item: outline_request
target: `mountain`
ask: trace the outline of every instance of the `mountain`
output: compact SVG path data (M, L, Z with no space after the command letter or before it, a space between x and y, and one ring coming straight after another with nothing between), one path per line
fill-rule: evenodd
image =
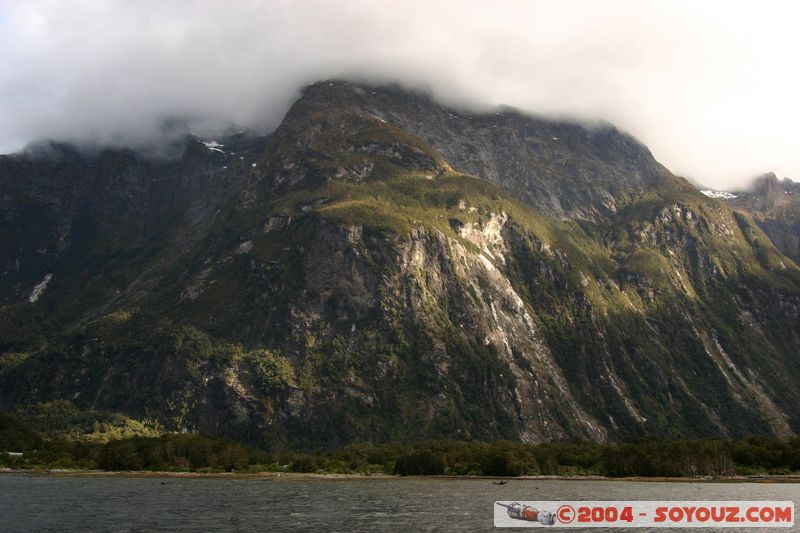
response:
M228 436L267 447L335 447L352 441L410 441L439 437L541 441L575 438L601 440L649 435L668 437L738 436L760 432L788 437L800 431L800 268L774 246L750 216L704 194L657 163L644 145L610 126L555 122L509 110L480 114L445 108L420 92L326 81L307 88L272 135L260 136L244 132L215 139L186 138L178 160L155 160L130 150L84 150L52 143L0 159L0 407L49 427L124 414L134 423Z
M738 191L728 194L726 199L728 203L736 209L743 210L750 214L758 225L768 236L781 252L796 262L800 264L800 183L796 183L789 179L778 180L774 173L768 173L756 179L748 189Z

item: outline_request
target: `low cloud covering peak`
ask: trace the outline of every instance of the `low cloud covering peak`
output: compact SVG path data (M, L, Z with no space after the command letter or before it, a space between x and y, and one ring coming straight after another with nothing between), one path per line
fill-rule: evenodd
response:
M230 126L274 128L303 87L322 78L344 78L430 89L434 97L446 103L470 106L510 105L538 114L611 122L639 137L671 170L713 187L736 187L762 171L773 170L782 175L800 176L800 139L795 132L800 116L795 94L800 76L795 66L797 47L793 34L798 12L792 3L586 1L532 2L425 1L383 2L355 0L329 1L83 1L65 2L0 0L0 153L17 150L32 141L44 138L85 143L146 145L162 137L166 121L184 121L200 132Z

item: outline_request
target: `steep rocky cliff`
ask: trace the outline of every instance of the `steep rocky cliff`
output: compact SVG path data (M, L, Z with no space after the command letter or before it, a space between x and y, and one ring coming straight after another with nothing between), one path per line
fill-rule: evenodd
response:
M755 433L794 435L800 428L800 268L779 252L749 216L705 196L658 164L640 143L609 126L588 127L527 117L511 110L478 115L442 107L422 94L328 81L308 88L275 132L265 138L244 133L217 139L188 138L179 161L154 161L129 151L86 152L55 144L0 159L0 409L43 409L60 399L90 413L114 411L180 429L227 435L263 445L334 446L357 440L386 441L443 437L539 441L577 437L599 440L633 436L733 436Z
M786 178L779 180L772 172L757 178L748 189L738 191L734 194L727 195L726 201L736 209L748 212L781 252L788 256L796 262L800 262L800 184Z

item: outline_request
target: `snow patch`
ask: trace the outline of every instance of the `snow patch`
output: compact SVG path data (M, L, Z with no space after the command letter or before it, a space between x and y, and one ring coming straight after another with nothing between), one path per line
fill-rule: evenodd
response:
M700 192L708 197L718 199L731 199L736 198L739 196L726 191L714 190L709 189L707 190L701 190Z
M41 297L50 281L53 275L52 273L48 273L41 282L34 287L30 295L28 300L30 303L34 303Z
M208 141L208 142L200 140L200 141L208 150L212 151L216 151L222 153L226 153L221 149L225 146L215 141Z

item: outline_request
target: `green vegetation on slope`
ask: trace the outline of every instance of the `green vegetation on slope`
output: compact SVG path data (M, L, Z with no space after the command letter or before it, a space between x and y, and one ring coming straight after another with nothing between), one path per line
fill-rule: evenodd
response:
M543 441L580 437L598 440L656 435L662 438L738 437L757 432L790 437L800 429L797 315L800 304L800 270L781 256L747 215L735 214L660 167L643 147L609 128L593 131L506 115L462 118L402 96L389 112L356 105L364 95L343 84L308 91L270 139L225 138L222 154L192 140L182 160L169 167L136 164L131 155L96 160L73 153L56 172L43 163L6 174L15 198L0 198L21 232L0 249L6 273L0 276L0 404L36 427L71 440L96 442L172 431L228 436L269 450L338 447L358 441L411 443L440 438ZM51 272L54 278L38 302L28 302L31 289ZM421 470L436 470L438 459L420 451ZM442 120L429 132L413 127L431 116ZM37 227L35 210L18 210L26 202L47 215L45 224ZM69 193L41 193L44 183L61 184ZM495 185L464 173L467 169L493 180Z

